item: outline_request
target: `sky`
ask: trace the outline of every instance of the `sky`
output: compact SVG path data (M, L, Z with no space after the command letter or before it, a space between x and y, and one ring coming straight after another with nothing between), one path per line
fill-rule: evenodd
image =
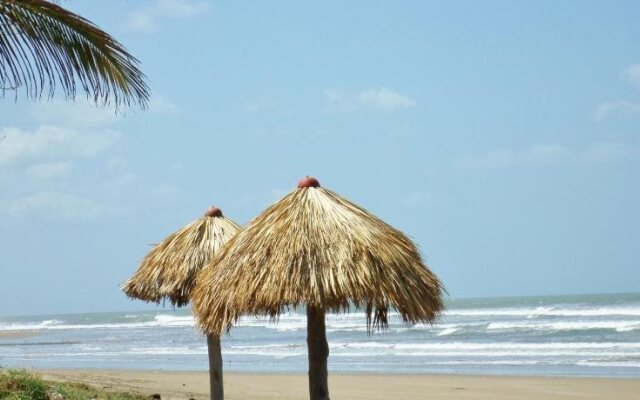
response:
M149 110L132 109L120 113L90 105L83 99L30 101L19 91L0 99L0 201L0 315L17 315L152 309L157 306L126 298L119 289L154 243L198 217L214 203L230 218L244 224L292 189L302 175L315 175L324 187L336 191L408 234L418 245L427 264L442 279L451 298L640 291L640 26L640 2L620 1L614 6L602 1L386 2L373 1L269 2L170 0L90 2L71 0L62 4L92 21L120 40L140 61L152 91Z

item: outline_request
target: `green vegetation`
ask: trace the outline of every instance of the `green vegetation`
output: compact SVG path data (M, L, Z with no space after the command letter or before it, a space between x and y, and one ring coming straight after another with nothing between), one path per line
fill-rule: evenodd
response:
M0 399L15 400L88 400L92 399L107 400L139 400L148 399L148 397L136 394L113 392L98 389L82 383L75 383L47 381L34 374L25 371L13 370L0 371Z

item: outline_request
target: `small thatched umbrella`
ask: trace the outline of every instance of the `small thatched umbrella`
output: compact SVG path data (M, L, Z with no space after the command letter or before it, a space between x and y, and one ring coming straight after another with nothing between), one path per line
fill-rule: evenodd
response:
M122 285L122 290L130 297L157 303L167 299L175 306L183 306L189 302L196 275L200 270L225 243L242 229L238 224L224 217L220 209L216 207L210 207L203 216L170 235L148 253L133 276ZM220 335L208 334L207 338L210 374L211 400L220 400L224 399Z
M299 181L298 188L264 211L224 247L198 275L192 297L194 314L200 327L207 333L221 335L243 314L266 315L276 319L284 307L306 304L310 399L315 400L328 400L327 368L328 348L325 330L325 311L346 311L352 303L367 310L367 328L386 326L389 305L396 309L405 323L432 322L442 309L442 286L438 278L424 264L416 247L408 237L363 209L333 192L320 187L316 179L308 177Z

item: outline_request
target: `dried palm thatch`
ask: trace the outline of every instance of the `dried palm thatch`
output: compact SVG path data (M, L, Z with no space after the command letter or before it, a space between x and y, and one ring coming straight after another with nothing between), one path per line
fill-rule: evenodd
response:
M210 207L203 216L169 236L153 249L144 259L136 273L122 285L123 291L130 297L158 303L164 299L169 299L172 304L179 307L188 303L197 273L228 240L240 231L241 227L234 222L224 217L220 209L216 207ZM210 388L210 400L223 400L224 396L222 371L223 367L219 335L207 335L207 341L209 360Z
M148 253L133 276L122 285L122 290L130 297L158 303L167 298L175 306L179 307L187 304L195 281L196 274L228 240L242 229L239 225L223 216L217 207L214 212L209 209L205 215L170 235Z
M329 190L319 187L316 181L307 188L302 180L298 188L267 209L253 220L246 229L234 237L229 242L198 275L192 296L193 310L199 325L206 333L221 334L243 314L266 315L276 319L285 306L295 307L304 304L309 308L331 311L346 311L352 303L367 310L367 327L386 325L388 306L395 308L406 323L432 322L443 308L441 296L442 286L438 278L426 267L416 247L408 237L360 207Z

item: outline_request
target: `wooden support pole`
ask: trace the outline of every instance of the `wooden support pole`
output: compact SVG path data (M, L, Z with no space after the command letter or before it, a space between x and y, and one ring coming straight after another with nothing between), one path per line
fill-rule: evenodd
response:
M210 400L224 400L223 373L223 366L221 350L220 337L212 335L207 335L208 356L209 362L210 392Z
M325 318L325 313L324 309L307 306L307 338L308 352L309 372L309 386L310 400L329 400L327 359L329 354L329 349L326 337Z

